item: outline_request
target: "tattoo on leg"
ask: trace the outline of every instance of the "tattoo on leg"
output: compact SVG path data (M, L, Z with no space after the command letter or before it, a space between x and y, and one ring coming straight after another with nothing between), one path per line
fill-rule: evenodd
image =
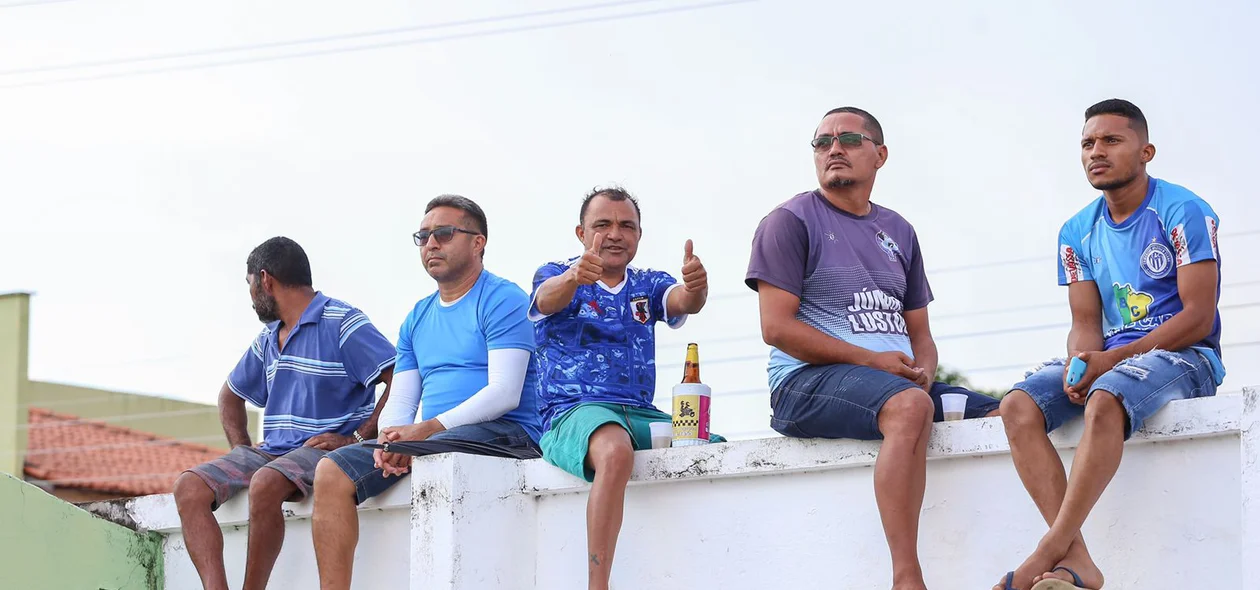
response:
M600 561L597 555L593 553L591 554L590 555L590 560L591 564L597 566L601 565Z

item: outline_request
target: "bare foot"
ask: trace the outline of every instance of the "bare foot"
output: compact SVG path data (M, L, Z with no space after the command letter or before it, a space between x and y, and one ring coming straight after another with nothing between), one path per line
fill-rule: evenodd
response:
M1034 582L1034 576L1038 576L1050 569L1064 557L1065 552L1055 551L1047 548L1040 543L1036 550L1014 572L1012 587L1018 590L1029 590ZM993 590L1005 590L1005 576L1004 574L997 584L993 586Z
M1082 545L1074 542L1065 556L1057 563L1055 567L1063 566L1071 569L1080 577L1083 587L1096 590L1102 588L1104 581L1104 576ZM1058 579L1069 582L1074 582L1070 573L1066 571L1061 570L1057 571L1048 571L1036 577L1034 583L1047 579Z

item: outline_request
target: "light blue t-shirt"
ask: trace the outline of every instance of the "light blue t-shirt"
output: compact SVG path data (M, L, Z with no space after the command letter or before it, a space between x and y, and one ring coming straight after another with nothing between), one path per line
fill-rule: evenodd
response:
M418 302L402 324L397 347L396 373L419 369L421 380L421 418L425 420L433 418L461 404L488 384L488 350L517 349L533 352L534 346L533 326L527 318L528 298L522 289L513 283L483 270L473 288L454 304L443 306L436 292ZM536 400L537 375L531 358L518 406L502 417L519 424L537 441L542 436Z
M1207 260L1220 261L1217 240L1218 217L1208 204L1188 189L1151 177L1145 199L1136 212L1119 224L1114 222L1101 196L1063 225L1059 240L1058 278L1060 286L1082 281L1095 281L1102 302L1105 349L1109 350L1139 339L1154 330L1183 309L1177 286L1178 267ZM1192 347L1206 356L1212 364L1218 386L1224 376L1220 345L1221 320L1218 310L1210 335ZM1217 296L1219 302L1221 276L1218 271Z

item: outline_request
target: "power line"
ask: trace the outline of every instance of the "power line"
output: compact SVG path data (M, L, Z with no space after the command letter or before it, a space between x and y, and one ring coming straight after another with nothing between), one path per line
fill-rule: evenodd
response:
M0 5L0 9L36 6L41 5L71 2L76 0L25 0L27 1L4 3Z
M615 1L468 19L411 26L271 42L194 50L103 60L74 62L5 70L0 70L0 76L7 76L91 68L206 56L262 49L269 49L391 35L412 32L486 24L562 14L628 6L638 4L658 2L662 0L621 0Z
M1032 263L1033 262L1045 262L1052 261L1053 257L1040 256L996 261L950 267L945 267L927 271L930 274L945 274L1001 266ZM1220 234L1219 238L1232 238L1256 234L1260 233L1260 229L1254 229Z
M431 37L375 43L355 46L315 50L278 55L234 59L194 64L173 66L44 81L0 85L0 89L9 89L101 80L240 65L373 50L473 38L557 28L706 9L755 2L759 0L724 0L720 1L569 20Z
M946 274L1002 266L1007 266L1037 262L1046 263L1053 261L1053 257L1039 256L1022 258L993 261L950 267L928 269L924 272L930 277L934 275ZM710 295L709 301L748 297L757 294L750 289L745 291L739 291ZM1233 238L1260 234L1260 229L1254 229L1220 234L1220 238ZM1227 284L1222 287L1241 286L1260 283L1260 281L1247 281Z
M939 341L1014 333L1018 333L1070 327L1070 322L1057 322L1059 323L1019 326L990 330L939 335L934 335L932 340ZM708 344L713 345L762 340L762 335L758 333L749 335L715 339L709 341ZM948 317L956 318L1010 311L1020 311L1020 308L959 313ZM1218 311L1250 308L1260 306L1260 301L1219 306ZM683 367L683 363L671 363L657 366L662 368ZM724 362L728 359L719 358L705 362L711 364ZM745 357L735 357L743 361ZM947 316L942 316L934 319L942 319ZM1035 307L1028 307L1027 309L1035 309Z

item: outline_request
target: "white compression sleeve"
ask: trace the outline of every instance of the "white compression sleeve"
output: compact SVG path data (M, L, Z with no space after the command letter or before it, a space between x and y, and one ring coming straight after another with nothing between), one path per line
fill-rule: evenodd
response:
M378 431L387 427L409 425L414 423L421 397L421 382L419 370L414 369L394 374L391 384L390 393L385 406L378 418Z
M497 349L488 351L488 384L456 407L438 416L438 421L448 430L460 426L495 420L517 407L520 403L522 389L530 360L530 351L521 349Z

